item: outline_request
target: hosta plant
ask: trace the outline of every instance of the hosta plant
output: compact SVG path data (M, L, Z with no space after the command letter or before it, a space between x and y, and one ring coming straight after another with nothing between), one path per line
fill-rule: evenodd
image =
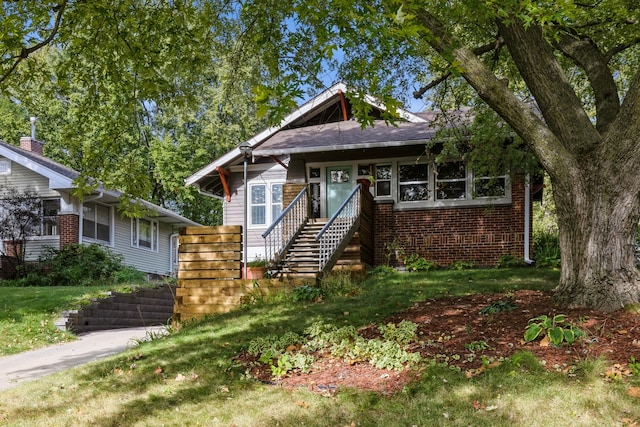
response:
M547 336L551 344L558 347L564 342L571 345L576 339L584 334L580 329L573 325L569 324L566 320L566 315L558 314L552 317L543 315L530 319L524 333L524 338L525 342L530 342L535 340L539 337Z

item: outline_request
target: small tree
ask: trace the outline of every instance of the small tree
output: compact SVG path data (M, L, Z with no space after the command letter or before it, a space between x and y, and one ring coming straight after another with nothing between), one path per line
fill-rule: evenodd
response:
M19 190L13 187L0 187L0 237L4 243L0 252L6 259L13 271L13 276L20 277L25 274L24 264L25 260L26 241L28 237L39 234L41 202L35 191L29 188L23 190Z

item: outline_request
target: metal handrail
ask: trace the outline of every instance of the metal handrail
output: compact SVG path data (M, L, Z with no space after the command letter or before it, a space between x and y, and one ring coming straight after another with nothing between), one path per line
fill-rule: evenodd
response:
M345 201L341 205L334 215L330 218L326 225L315 235L315 240L320 243L319 256L319 271L323 271L326 265L347 236L358 219L360 214L360 194L362 186L357 184Z
M261 235L265 240L265 256L271 268L278 268L288 247L307 220L309 215L307 191L307 187L304 187L300 192L266 231Z

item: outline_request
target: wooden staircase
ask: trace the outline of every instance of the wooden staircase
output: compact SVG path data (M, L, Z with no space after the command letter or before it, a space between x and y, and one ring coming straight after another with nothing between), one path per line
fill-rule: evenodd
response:
M281 264L279 274L285 277L301 279L317 279L319 274L319 244L314 238L326 224L329 219L323 218L319 219L309 219L294 240L290 248L287 252Z

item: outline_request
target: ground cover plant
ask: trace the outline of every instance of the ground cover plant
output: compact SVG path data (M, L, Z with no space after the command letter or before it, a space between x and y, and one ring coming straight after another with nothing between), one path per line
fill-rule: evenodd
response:
M169 336L144 343L128 352L3 392L0 401L0 424L13 426L40 425L154 426L159 425L309 426L548 425L632 425L640 421L637 367L638 315L629 311L606 315L598 312L559 309L551 303L550 291L558 279L557 271L542 269L434 271L423 273L387 274L373 277L356 287L337 280L337 285L323 287L323 298L294 302L292 297L246 305L238 311L176 326ZM347 337L347 343L357 342L354 333L361 337L397 343L406 351L419 354L422 362L409 369L381 369L368 361L348 360L341 356L315 357L313 364L301 363L296 367L295 353L310 337L319 342ZM525 343L524 336L528 321L541 315L565 314L564 320L586 333L572 345L542 346L539 338ZM273 351L289 355L288 360L266 358L248 363L252 344L260 355L273 344Z

